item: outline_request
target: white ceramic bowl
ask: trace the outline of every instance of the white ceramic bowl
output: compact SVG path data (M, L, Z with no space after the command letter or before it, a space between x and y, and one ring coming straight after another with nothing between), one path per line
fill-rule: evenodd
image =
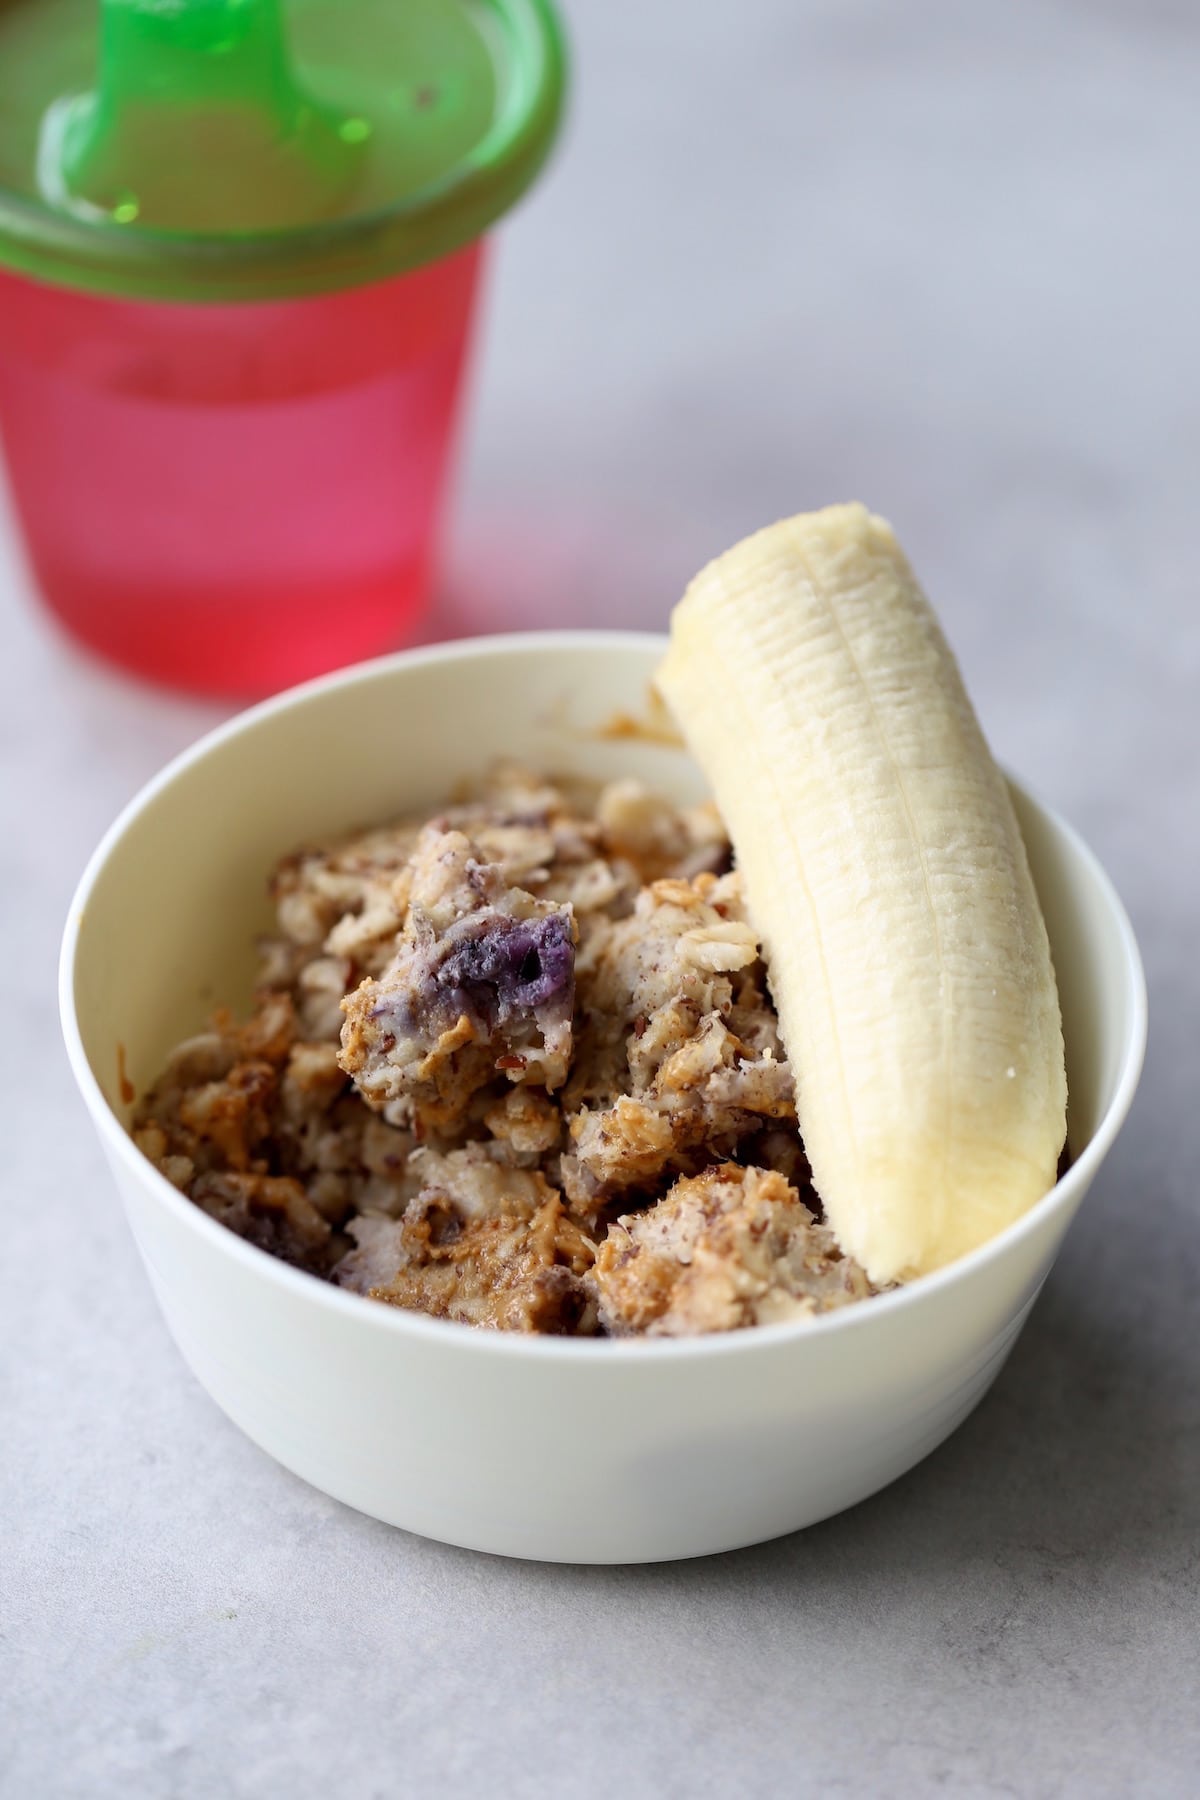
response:
M524 1557L593 1563L682 1558L752 1543L808 1525L866 1497L922 1459L966 1417L998 1373L1050 1268L1066 1229L1124 1119L1140 1073L1145 1031L1144 982L1132 930L1106 876L1074 832L1013 787L1051 937L1065 1019L1074 1165L1053 1192L992 1244L911 1287L813 1321L686 1341L598 1341L507 1337L396 1310L325 1285L246 1244L179 1195L127 1138L122 1069L141 1090L177 1039L199 1027L215 1003L245 999L253 966L252 937L267 921L264 880L276 857L312 835L380 821L446 796L455 783L505 754L545 770L638 776L683 799L703 789L683 751L603 729L617 711L642 712L661 638L593 633L497 638L411 652L310 684L235 719L177 760L126 809L92 858L72 906L61 961L61 1007L68 1050L169 1328L194 1374L225 1412L270 1455L326 1492L378 1518L455 1544Z

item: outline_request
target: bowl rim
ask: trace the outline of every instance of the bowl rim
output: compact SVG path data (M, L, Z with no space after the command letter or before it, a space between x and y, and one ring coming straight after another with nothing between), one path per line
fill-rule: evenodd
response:
M1110 1101L1089 1141L1063 1177L1023 1215L990 1240L947 1266L872 1298L869 1305L852 1305L808 1318L686 1338L575 1338L489 1331L372 1301L289 1265L244 1240L191 1202L138 1150L101 1087L85 1050L75 1004L75 979L80 930L88 901L108 861L134 822L183 774L220 748L275 717L297 710L329 693L419 667L538 652L548 655L591 648L662 654L668 639L660 632L563 629L485 635L405 649L317 677L236 713L169 761L124 806L91 855L69 905L59 961L60 1019L71 1069L107 1151L182 1224L261 1279L322 1308L420 1342L478 1354L602 1364L735 1356L857 1329L914 1306L960 1282L1035 1231L1048 1214L1070 1203L1092 1181L1128 1114L1142 1070L1147 1034L1147 992L1141 957L1131 922L1112 882L1093 851L1073 827L1004 769L1009 784L1068 841L1116 926L1123 953L1122 975L1130 1023Z

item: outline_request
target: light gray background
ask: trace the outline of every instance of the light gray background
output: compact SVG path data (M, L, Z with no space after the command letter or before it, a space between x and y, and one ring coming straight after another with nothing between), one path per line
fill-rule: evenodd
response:
M0 1721L3 1800L104 1796L687 1796L766 1794L1186 1795L1200 1793L1200 1276L1194 1176L1200 1145L1196 832L1200 804L1197 282L1200 14L1190 0L913 0L573 1L578 82L570 131L552 173L502 236L440 630L538 621L659 622L693 568L744 531L794 508L858 494L893 517L947 622L997 750L1086 832L1125 893L1144 945L1152 997L1151 1055L1136 1110L994 1394L946 1447L884 1495L801 1537L694 1565L609 1571L519 1565L435 1546L353 1515L274 1466L220 1416L185 1371L161 1325L60 1050L52 991L56 942L71 887L94 840L138 784L220 715L129 684L76 654L35 609L9 527L0 533L4 906L4 1419L0 1433L6 1519Z

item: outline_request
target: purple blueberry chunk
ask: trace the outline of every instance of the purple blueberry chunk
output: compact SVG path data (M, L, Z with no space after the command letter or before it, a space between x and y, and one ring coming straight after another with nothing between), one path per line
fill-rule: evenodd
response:
M547 1007L568 1015L574 1004L574 948L569 919L565 914L557 913L526 921L496 915L449 946L433 977L443 1005L477 1015L493 1030L521 1012L541 1013Z

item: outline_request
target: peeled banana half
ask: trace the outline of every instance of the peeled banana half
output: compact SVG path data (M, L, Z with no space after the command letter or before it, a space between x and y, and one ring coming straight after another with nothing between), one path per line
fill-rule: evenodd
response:
M1053 1186L1066 1129L1066 1085L1061 1017L1048 939L1014 810L942 632L887 523L855 503L795 517L755 534L703 569L673 613L670 646L656 681L706 775L731 837L763 948L796 1087L800 1127L829 1224L877 1284L909 1279L956 1260L1016 1219Z

